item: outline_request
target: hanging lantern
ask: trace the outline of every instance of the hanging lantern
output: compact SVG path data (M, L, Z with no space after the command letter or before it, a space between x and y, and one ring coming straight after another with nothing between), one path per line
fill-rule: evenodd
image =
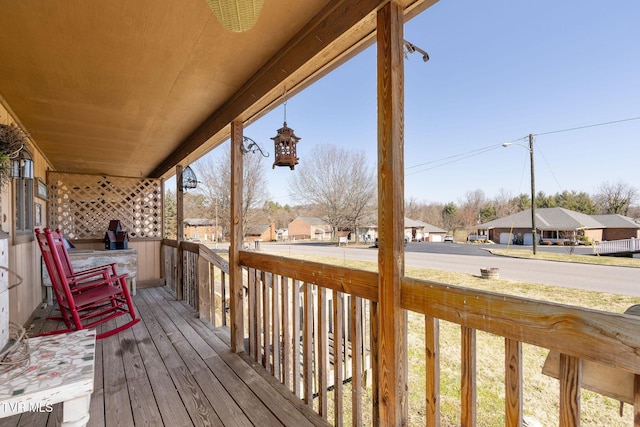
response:
M199 181L198 181L196 176L192 169L188 166L183 169L181 177L180 176L181 182L181 188L186 191L190 189L195 189Z
M275 160L273 164L273 169L277 166L289 166L291 170L294 170L295 165L299 163L299 159L296 155L296 145L300 138L295 135L293 129L287 127L286 120L282 128L278 129L276 137L271 138L274 142Z

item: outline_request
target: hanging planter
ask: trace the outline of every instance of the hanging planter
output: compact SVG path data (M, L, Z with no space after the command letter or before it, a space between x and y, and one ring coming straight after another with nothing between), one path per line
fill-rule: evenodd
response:
M14 124L0 124L0 153L12 158L18 155L19 151L26 145L27 139L27 135L21 128Z
M25 146L27 142L27 135L21 128L14 124L0 124L0 187L2 187L8 180L11 176L11 160L17 157Z

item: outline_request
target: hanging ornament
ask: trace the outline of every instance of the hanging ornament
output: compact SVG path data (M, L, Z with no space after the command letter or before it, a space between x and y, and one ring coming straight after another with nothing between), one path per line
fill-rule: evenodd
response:
M271 139L274 141L275 158L272 169L278 166L287 166L294 171L295 165L299 163L299 159L296 154L296 144L301 138L296 136L293 129L289 128L286 121L286 90L285 88L284 103L284 122L283 127L277 130L277 135Z

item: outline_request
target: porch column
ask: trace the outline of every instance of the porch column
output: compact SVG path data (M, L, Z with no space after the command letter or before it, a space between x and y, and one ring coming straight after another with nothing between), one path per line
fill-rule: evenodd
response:
M242 270L239 263L239 252L242 248L243 240L243 231L242 227L243 221L243 163L241 146L243 134L243 123L235 120L231 125L231 183L230 236L229 259L230 281L230 309L231 323L230 327L231 339L231 350L237 353L244 351L244 333L243 314L244 292L242 280Z
M182 186L182 179L183 169L182 165L176 165L176 198L177 224L176 235L177 249L176 272L176 294L177 300L183 300L183 249L182 244L184 233L184 226L183 222L184 218L184 192Z
M379 426L395 426L406 425L408 416L407 394L406 312L401 311L401 279L404 275L404 159L403 125L404 95L403 12L402 7L397 0L392 0L379 10L377 16L377 87L378 133L378 213L379 243L378 248L379 282L377 318L378 331L377 354L377 400Z

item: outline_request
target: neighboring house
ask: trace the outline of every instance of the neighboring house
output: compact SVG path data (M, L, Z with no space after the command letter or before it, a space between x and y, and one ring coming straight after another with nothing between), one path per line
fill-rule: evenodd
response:
M443 242L447 231L422 221L412 219L405 217L404 228L404 235L407 241L418 241L439 242ZM367 225L359 227L359 231L362 241L369 242L373 242L378 236L378 225Z
M214 219L200 218L188 218L183 220L184 228L184 240L194 240L206 242L216 241L216 228ZM221 227L217 227L218 241L221 234Z
M272 224L260 225L256 225L248 226L245 235L245 240L249 242L258 241L272 241L276 240L276 230L275 225L273 222Z
M635 219L617 214L609 214L605 215L593 215L593 217L605 227L602 234L602 241L622 240L632 238L640 238L640 218Z
M331 239L331 226L319 217L297 217L288 225L288 235L290 240L327 240Z
M619 215L589 215L562 208L536 208L536 226L539 240L554 243L559 241L568 242L576 241L581 236L585 236L594 241L623 239L640 236L640 224L635 223L633 219ZM503 244L514 243L529 245L533 243L531 228L531 209L526 210L482 224L478 227L479 233L488 235L489 240Z
M289 238L288 229L286 228L279 228L277 229L276 230L276 241L287 241Z
M424 236L424 241L431 242L444 242L445 235L448 234L446 230L440 228L427 223L425 223L424 232L423 230Z
M411 241L416 241L443 242L447 231L422 221L412 219L405 217L405 221L404 225L405 231L405 236Z

